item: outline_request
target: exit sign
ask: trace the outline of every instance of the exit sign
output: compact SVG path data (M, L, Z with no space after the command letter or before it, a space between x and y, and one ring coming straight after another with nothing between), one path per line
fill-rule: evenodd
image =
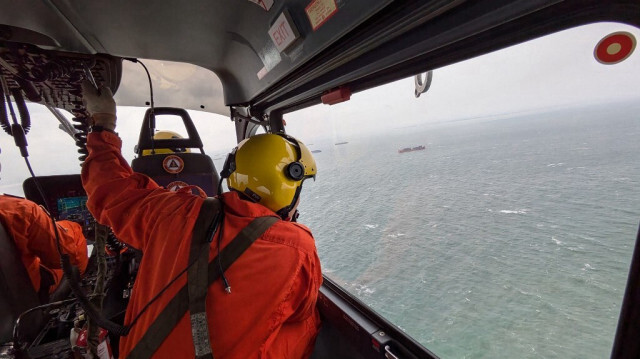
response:
M294 41L300 37L300 35L295 26L288 13L285 10L277 19L274 23L269 30L269 34L272 40L279 52L281 52L288 48Z

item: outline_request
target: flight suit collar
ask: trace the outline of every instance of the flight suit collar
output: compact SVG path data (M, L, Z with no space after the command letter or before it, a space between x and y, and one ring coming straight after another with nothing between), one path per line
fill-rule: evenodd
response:
M277 214L268 208L260 204L252 202L242 199L238 193L234 191L230 191L222 194L222 198L226 208L235 215L245 217L252 217L252 218L264 216L274 216L278 217Z

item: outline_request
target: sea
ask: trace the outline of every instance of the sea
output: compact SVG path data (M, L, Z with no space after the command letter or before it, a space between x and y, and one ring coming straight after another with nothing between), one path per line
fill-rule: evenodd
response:
M611 104L603 106L563 109L430 124L391 130L377 135L321 141L310 144L318 165L317 181L305 183L302 193L300 221L312 229L325 274L441 358L606 358L610 356L640 219L640 106L635 104ZM402 153L398 149L425 145L426 150Z

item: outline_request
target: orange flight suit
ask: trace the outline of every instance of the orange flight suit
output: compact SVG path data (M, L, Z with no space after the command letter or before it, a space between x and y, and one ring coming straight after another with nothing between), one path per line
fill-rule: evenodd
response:
M21 198L4 195L0 195L0 218L7 231L14 241L36 292L40 290L41 281L40 270L41 265L49 269L56 284L51 286L50 291L56 288L62 276L60 258L56 246L55 234L51 220L47 213L34 202ZM86 240L82 232L82 227L77 223L64 220L56 221L62 250L69 255L72 264L78 266L82 274L86 268L88 261Z
M319 288L322 282L321 269L313 237L305 225L279 220L271 227L242 254L225 273L232 290L231 295L225 292L221 280L214 282L208 289L206 309L213 355L216 359L281 358L307 358L311 353L320 324L316 303ZM125 324L129 324L148 302L187 266L192 230L204 198L193 194L186 188L174 193L159 186L147 176L133 172L120 153L121 141L114 133L104 131L89 134L87 145L89 155L82 168L82 181L88 196L87 206L99 222L110 226L119 240L143 251L143 256L125 317ZM222 195L225 211L223 236L221 246L225 247L236 235L256 217L276 214L264 206L240 199L237 193L229 192ZM186 282L186 274L182 274L149 308L120 342L120 353L123 358L132 350L153 321ZM187 312L155 353L154 358L194 358L190 319ZM217 255L217 238L210 245L209 262Z

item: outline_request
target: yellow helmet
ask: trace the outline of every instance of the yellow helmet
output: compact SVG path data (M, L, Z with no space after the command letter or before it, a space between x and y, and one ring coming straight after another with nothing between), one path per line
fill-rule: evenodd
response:
M290 136L283 134L260 134L241 141L238 145L228 156L221 174L222 179L226 177L228 187L244 194L252 200L265 206L284 218L294 206L299 195L303 181L308 178L315 178L317 170L315 161L309 149L301 142Z
M167 139L182 139L183 137L179 134L172 131L163 130L158 132L152 137L156 140ZM154 148L154 154L161 154L182 153L189 153L191 152L189 148ZM150 149L146 149L142 151L142 156L152 155L152 151Z

